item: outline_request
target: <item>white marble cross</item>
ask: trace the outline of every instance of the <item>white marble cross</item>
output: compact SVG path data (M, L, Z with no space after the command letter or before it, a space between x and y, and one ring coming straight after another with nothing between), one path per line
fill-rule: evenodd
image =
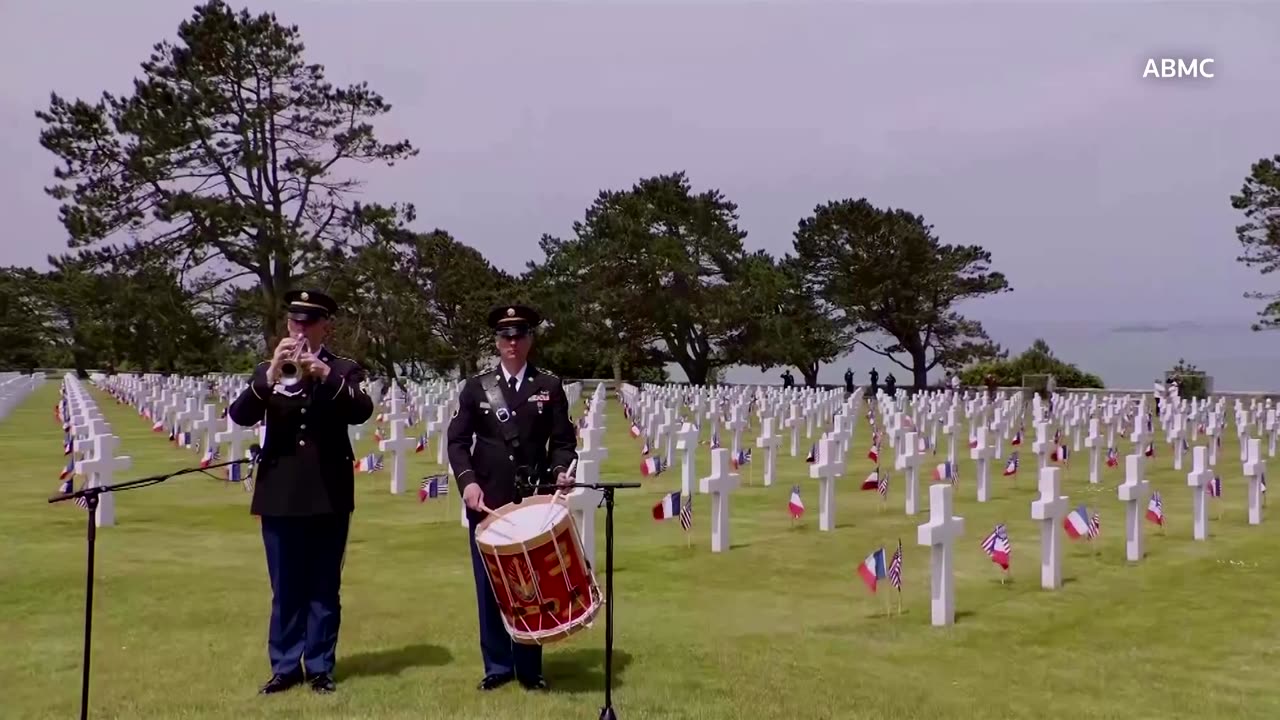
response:
M230 443L230 454L227 459L239 459L243 457L242 446L243 441L251 441L257 437L257 432L250 428L241 427L234 422L228 413L225 430L214 434L212 441L216 444Z
M75 462L75 472L85 478L84 487L100 487L113 484L115 471L131 468L131 457L114 455L120 443L119 437L114 435L96 435L90 441L89 458ZM95 523L98 527L115 526L114 494L109 492L99 494L99 504L95 514Z
M930 487L930 522L918 526L918 545L931 547L930 567L931 571L931 619L934 626L953 625L955 616L954 571L953 544L964 533L964 518L952 516L953 487L949 484L935 484Z
M732 449L733 455L735 458L741 449L741 438L743 430L747 427L746 417L746 409L744 404L739 403L734 405L731 411L731 419L725 426L733 432Z
M1187 485L1193 489L1193 505L1192 509L1193 529L1193 536L1195 540L1206 540L1208 533L1208 502L1206 488L1213 479L1215 473L1209 468L1207 460L1207 448L1200 446L1195 446L1192 451L1193 470L1187 476Z
M567 493L565 499L579 533L579 537L589 565L595 568L595 526L596 510L599 506L604 494L600 489L577 487ZM587 484L597 483L599 479L599 467L597 461L579 459L575 466L574 477L575 482Z
M1173 467L1176 472L1182 469L1182 462L1184 453L1183 444L1183 439L1185 436L1184 424L1185 420L1183 416L1179 415L1172 419L1173 424L1172 429L1168 434L1169 441L1173 447Z
M682 488L683 497L692 497L695 491L695 465L696 451L698 447L699 430L687 421L675 435L676 449L682 453L681 464Z
M1125 503L1125 521L1126 557L1131 563L1143 560L1143 524L1149 492L1149 483L1143 478L1144 464L1144 457L1137 453L1126 456L1126 480L1118 489L1118 498Z
M667 407L663 412L662 420L657 427L658 444L662 450L665 461L669 467L674 460L674 435L677 430L677 420L675 411ZM655 448L653 454L657 455L659 449Z
M905 505L905 513L909 515L917 514L917 500L919 480L919 468L925 457L918 447L917 433L908 431L905 435L904 449L895 455L895 469L905 471L904 485Z
M1040 471L1039 476L1040 497L1031 503L1031 517L1040 523L1041 553L1041 577L1042 587L1049 590L1060 588L1062 581L1062 540L1060 528L1068 510L1068 497L1060 495L1061 479L1061 469L1057 467L1047 467Z
M395 495L404 492L407 461L407 453L416 447L417 439L405 434L406 424L404 415L397 415L391 421L391 429L389 437L379 442L379 450L385 453L392 452L391 465L390 492ZM393 395L393 404L396 399Z
M756 446L764 449L763 485L767 487L773 485L776 465L777 448L781 443L781 436L774 433L774 417L764 417L761 422L761 433L756 439Z
M956 438L955 436L957 428L956 419L957 409L953 404L947 411L946 420L942 428L942 432L947 436L948 442L948 450L947 455L948 461L954 465L956 462Z
M206 452L214 442L215 432L218 418L216 406L212 403L205 403L202 412L191 424L191 432L197 439L198 447L202 452Z
M843 474L843 462L839 455L839 440L828 437L819 441L817 462L809 467L810 477L818 479L819 483L819 531L832 531L835 527L835 479Z
M1248 484L1247 495L1248 517L1248 525L1259 525L1262 521L1262 486L1266 471L1266 462L1261 457L1261 444L1259 439L1253 438L1247 438L1247 459L1243 468Z
M1102 441L1099 431L1099 420L1095 418L1089 420L1089 430L1084 442L1085 446L1089 451L1089 483L1094 484L1100 483L1100 460Z
M1048 455L1049 451L1052 446L1052 439L1049 434L1052 428L1046 422L1037 422L1035 425L1036 437L1032 444L1033 453L1037 459L1037 473L1041 470L1048 466Z
M798 457L798 446L800 427L803 418L800 412L802 406L797 402L793 401L790 405L790 413L785 422L784 426L790 433L790 457Z
M976 441L977 445L970 450L971 459L977 463L977 502L986 502L989 497L989 478L990 462L995 454L995 446L989 443L988 430L984 427L978 427Z
M730 549L729 522L729 500L731 492L740 486L738 474L727 471L730 465L730 451L725 448L717 448L711 452L711 475L700 480L700 492L711 495L711 520L710 524L712 544L712 552L719 553Z

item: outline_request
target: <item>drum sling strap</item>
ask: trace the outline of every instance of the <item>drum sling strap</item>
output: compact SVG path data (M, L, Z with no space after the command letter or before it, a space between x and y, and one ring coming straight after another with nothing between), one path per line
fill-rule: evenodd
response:
M516 490L520 493L522 480L531 484L533 479L530 475L523 447L520 441L518 430L515 423L511 421L511 414L496 375L488 375L482 382L482 387L498 421L501 434L517 466ZM520 478L521 468L524 469L526 477Z

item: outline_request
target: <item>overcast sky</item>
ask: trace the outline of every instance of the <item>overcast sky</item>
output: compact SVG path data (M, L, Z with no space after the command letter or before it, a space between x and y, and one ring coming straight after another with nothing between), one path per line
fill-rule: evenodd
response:
M1259 305L1240 296L1246 289L1271 289L1274 281L1238 264L1234 227L1242 217L1228 203L1256 159L1280 152L1279 3L732 3L538 3L277 0L251 4L301 26L310 61L323 63L335 83L366 80L395 106L379 128L386 139L407 137L423 151L416 159L372 175L365 190L369 200L414 202L424 231L439 226L486 253L499 266L516 272L535 255L541 233L566 234L601 187L626 188L641 176L686 169L696 189L718 187L739 204L748 247L786 253L797 221L825 200L852 197L922 213L944 241L986 245L1016 291L971 310L985 319L1081 317L1117 320L1250 319ZM38 144L34 110L47 104L49 91L88 98L125 90L154 42L172 37L192 1L0 0L0 213L4 221L0 264L37 265L66 246L55 203L43 194L55 161ZM1141 79L1147 57L1213 57L1215 79Z

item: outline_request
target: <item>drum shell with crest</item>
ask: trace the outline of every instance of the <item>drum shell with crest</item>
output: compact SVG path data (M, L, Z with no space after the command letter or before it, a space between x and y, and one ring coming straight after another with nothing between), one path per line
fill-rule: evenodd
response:
M570 510L553 496L536 496L503 507L476 526L475 540L508 633L516 643L542 645L564 639L592 623L602 604L600 590L585 556Z

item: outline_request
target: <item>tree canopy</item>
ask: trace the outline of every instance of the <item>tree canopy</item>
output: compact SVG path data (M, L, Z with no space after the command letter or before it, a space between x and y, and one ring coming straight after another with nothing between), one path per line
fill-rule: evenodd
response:
M1061 388L1104 388L1101 378L1081 370L1075 365L1057 358L1043 339L1037 339L1022 353L1010 359L989 359L967 366L959 372L961 382L966 385L981 386L986 384L988 376L993 376L999 386L1021 386L1025 375L1053 375L1057 386Z
M887 346L860 338L857 343L912 372L915 386L926 387L928 372L937 366L955 370L976 359L995 357L1000 348L990 341L980 323L962 316L955 308L959 302L1011 290L1003 274L991 270L991 254L980 246L942 244L921 216L902 209L878 209L865 199L832 201L818 206L812 216L802 219L793 239L798 263L808 289L837 311L842 325L857 336L878 332L891 339ZM904 352L912 362L909 366L893 356Z
M98 259L139 253L175 265L201 296L229 308L237 281L248 277L259 299L257 310L265 340L280 336L280 303L298 271L315 253L345 239L347 229L367 210L348 198L361 184L341 171L351 164L392 163L416 153L407 140L385 143L379 140L370 121L390 111L390 105L363 83L338 88L328 82L322 65L306 63L298 27L281 25L272 13L252 16L247 9L236 13L220 0L210 0L178 26L177 40L157 43L127 97L105 93L95 103L52 95L48 109L36 114L45 124L39 141L61 161L48 194L63 202L60 214L73 248L96 248ZM108 244L122 235L129 237L125 245Z
M1231 207L1243 211L1246 221L1236 227L1236 234L1244 252L1236 259L1250 267L1257 267L1264 276L1280 270L1280 154L1269 158L1263 158L1253 164L1240 192L1230 197ZM1252 326L1255 331L1280 328L1280 292L1258 292L1246 293L1246 297L1265 301L1266 305L1259 313L1259 321Z
M601 190L564 238L541 233L540 255L517 276L495 267L481 252L445 229L419 231L414 205L356 201L362 177L418 154L408 139L384 141L373 126L392 106L363 81L337 87L307 54L297 26L207 0L178 25L175 38L157 42L128 93L83 100L51 95L39 141L57 160L48 194L60 201L59 217L72 253L51 259L53 270L0 269L0 366L192 372L249 369L282 334L284 293L303 286L328 290L343 308L331 343L387 379L474 374L492 357L494 346L486 315L494 304L532 302L549 320L535 344L534 361L565 376L662 381L673 363L694 383L716 382L730 366L795 367L812 387L822 368L861 345L912 370L918 387L934 367L956 368L999 353L979 323L959 314L963 301L1010 290L982 246L943 244L919 215L901 209L875 209L866 199L829 201L798 222L792 254L778 257L747 247L737 204L715 187L697 187L683 170L640 178L628 188Z

